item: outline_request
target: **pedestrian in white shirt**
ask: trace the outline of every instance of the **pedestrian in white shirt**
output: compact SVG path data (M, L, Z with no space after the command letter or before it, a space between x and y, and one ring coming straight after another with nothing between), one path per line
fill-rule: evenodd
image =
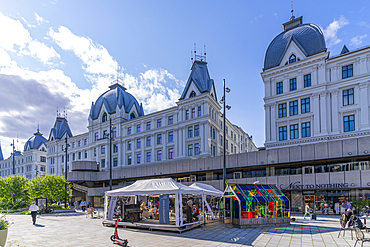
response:
M39 209L39 208L34 201L31 206L30 205L29 209L31 212L32 219L33 221L33 225L35 225L36 221L37 212Z

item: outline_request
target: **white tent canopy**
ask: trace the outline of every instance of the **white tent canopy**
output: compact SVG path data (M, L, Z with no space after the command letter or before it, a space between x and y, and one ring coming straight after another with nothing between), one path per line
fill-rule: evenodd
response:
M182 199L182 194L195 195L200 195L202 198L203 209L204 207L204 202L206 199L206 195L212 195L221 196L223 192L219 195L217 190L211 186L209 186L202 184L196 186L198 187L190 187L181 184L177 182L171 178L165 178L161 179L138 180L133 184L129 186L118 189L105 192L105 204L104 202L105 220L107 216L108 202L108 197L116 198L120 196L126 196L149 195L175 195L175 202L176 222L175 226L180 227L186 225L193 223L184 224L183 220ZM115 204L115 200L111 200L110 209ZM172 227L172 225L167 225L168 227ZM113 213L109 214L112 215Z
M212 186L207 184L199 183L194 183L188 187L193 188L203 191L205 195L208 195L221 197L223 193L222 191L218 190Z

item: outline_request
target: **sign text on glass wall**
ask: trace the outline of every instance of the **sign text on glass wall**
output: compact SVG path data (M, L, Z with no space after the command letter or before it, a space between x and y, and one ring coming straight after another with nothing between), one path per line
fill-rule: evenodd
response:
M347 188L349 187L348 183L338 183L320 184L304 184L306 185L300 184L299 180L298 182L294 182L290 183L287 187L284 187L284 183L280 185L280 189L285 190L294 190L313 189L332 189L343 188Z

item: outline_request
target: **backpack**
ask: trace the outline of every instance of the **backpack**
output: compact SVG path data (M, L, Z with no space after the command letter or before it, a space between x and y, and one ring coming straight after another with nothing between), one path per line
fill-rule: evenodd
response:
M364 228L364 227L360 218L356 216L354 216L353 221L353 226L361 229Z

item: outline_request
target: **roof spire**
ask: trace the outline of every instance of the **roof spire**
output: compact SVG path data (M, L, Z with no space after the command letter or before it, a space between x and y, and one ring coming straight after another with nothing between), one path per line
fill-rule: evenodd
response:
M39 131L39 124L38 122L37 131L38 133Z
M291 2L291 15L290 20L294 20L295 18L294 14L292 13L294 12L293 5L293 0Z
M197 61L202 62L206 62L206 47L204 44L204 52L202 56L202 52L200 55L197 55L196 48L196 43L194 43L194 49L193 53L194 53L193 57L191 59L193 64L195 64L193 63Z

